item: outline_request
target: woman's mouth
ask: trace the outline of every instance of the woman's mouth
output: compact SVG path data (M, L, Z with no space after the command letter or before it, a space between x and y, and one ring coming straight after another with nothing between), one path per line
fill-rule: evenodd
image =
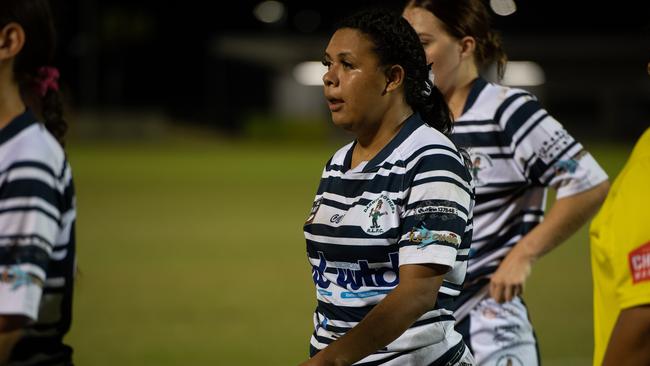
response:
M332 98L328 98L327 100L328 106L331 112L336 112L340 110L343 106L344 101L342 99Z

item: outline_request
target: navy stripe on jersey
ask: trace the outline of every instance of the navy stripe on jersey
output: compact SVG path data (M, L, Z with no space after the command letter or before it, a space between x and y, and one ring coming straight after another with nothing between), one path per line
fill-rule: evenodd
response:
M316 259L320 258L319 253L327 251L327 260L338 262L344 261L355 262L366 260L370 263L382 263L390 261L389 255L398 251L399 247L396 242L392 245L378 245L374 246L370 245L359 246L349 245L342 245L336 246L307 239L307 252L309 257Z
M460 153L449 139L424 123L418 114L414 114L404 124L394 139L364 166L351 167L351 158L355 143L350 144L339 150L326 164L312 209L304 228L308 256L312 269L312 276L317 289L318 306L315 313L315 328L311 344L314 353L321 349L361 321L399 282L399 266L407 264L443 264L450 269L443 281L439 294L447 296L456 296L463 286L471 239L474 193L469 172ZM448 311L436 308L425 314L406 330L407 336L401 336L385 349L377 352L360 364L380 364L431 344L421 344L425 338L416 335L437 331L440 322L454 322ZM431 354L431 360L441 357L445 350L440 350L440 354ZM401 350L396 353L391 347ZM449 338L455 333L445 334Z
M0 186L0 198L6 200L14 198L31 197L41 198L56 208L63 199L63 195L53 189L48 183L41 180L33 179L17 179L9 182L5 183Z
M322 236L333 236L337 235L349 238L358 238L360 239L367 238L367 234L360 226L351 226L341 225L337 227L333 227L325 224L313 224L303 230L307 233ZM399 234L399 228L392 228L382 233L377 235L376 238L392 238Z
M343 203L332 199L322 198L322 204L330 206L345 211L357 205L365 206L372 201L366 198L361 198L349 204ZM395 204L400 205L402 204L402 200L398 198L394 199ZM322 195L322 192L318 193Z
M515 111L510 117L505 125L504 132L510 141L512 141L514 136L525 123L536 113L541 110L541 106L539 104L536 100L528 100Z
M501 122L503 115L507 108L511 106L515 101L523 97L530 97L531 95L526 92L519 92L510 95L501 103L494 114L493 120L496 122ZM507 135L508 137L513 135L512 133ZM507 127L508 122L504 123Z
M511 141L504 135L494 131L489 132L471 133L463 133L457 132L452 134L451 138L458 146L465 147L509 147Z
M32 168L40 170L56 179L62 179L63 169L59 175L48 165L40 162L32 161L18 161L12 164L11 164L1 171L0 172L0 176L12 170L20 168Z
M46 272L50 258L50 254L42 246L34 245L22 245L18 246L14 245L15 246L0 246L0 266L8 266L20 263L28 263L42 268L44 272Z
M71 325L72 293L75 259L75 196L70 167L61 148L56 141L37 120L33 113L28 110L0 131L0 266L6 269L20 268L43 282L40 311L37 321L32 323L13 349L10 358L9 365L35 366L40 365L71 365L72 348L61 341ZM10 297L0 297L0 305Z

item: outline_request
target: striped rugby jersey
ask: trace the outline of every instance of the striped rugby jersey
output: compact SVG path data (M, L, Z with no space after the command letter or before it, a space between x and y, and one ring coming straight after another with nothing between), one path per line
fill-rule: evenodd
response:
M479 77L474 82L462 114L455 123L451 138L458 146L466 148L470 154L472 165L471 170L476 188L476 204L474 212L474 229L468 268L466 289L456 300L456 316L460 321L487 293L487 285L490 276L515 244L543 220L547 187L553 187L557 192L557 198L567 197L594 187L607 179L607 175L588 152L543 108L534 96L523 90L490 83Z
M316 289L317 305L314 315L314 331L310 341L312 356L353 327L398 284L398 266L406 264L440 264L449 267L438 295L438 304L420 318L403 334L385 348L363 359L359 364L429 364L437 360L441 362L464 350L460 335L453 330L454 318L451 311L441 306L442 300L458 295L463 285L472 230L472 209L474 198L471 176L454 144L446 136L424 123L417 112L407 119L398 133L373 159L350 170L354 142L338 150L325 166L311 212L304 226L308 256Z
M31 112L28 110L0 130L0 314L21 314L33 320L13 350L8 365L70 365L72 349L63 343L62 338L70 327L73 278L75 255L75 196L70 166L60 145Z

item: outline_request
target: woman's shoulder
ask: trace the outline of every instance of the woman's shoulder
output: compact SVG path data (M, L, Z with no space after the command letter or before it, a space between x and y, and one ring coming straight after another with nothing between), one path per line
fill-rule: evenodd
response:
M43 124L39 123L34 123L15 136L11 144L7 146L6 157L13 161L18 161L35 162L47 165L55 171L59 170L65 161L65 154L63 149L53 136L49 133Z
M519 88L493 83L487 83L472 105L468 108L458 120L458 122L468 122L481 120L481 121L491 119L498 114L499 110L503 109L510 105L517 100L522 99L532 99L537 100L537 97L529 91Z
M403 152L413 152L428 146L445 146L455 150L456 148L455 144L451 141L449 137L428 124L424 124L411 134L403 146Z
M400 146L399 153L403 161L410 161L415 160L438 153L452 156L460 158L460 152L457 146L452 142L450 138L433 127L425 124L419 128Z

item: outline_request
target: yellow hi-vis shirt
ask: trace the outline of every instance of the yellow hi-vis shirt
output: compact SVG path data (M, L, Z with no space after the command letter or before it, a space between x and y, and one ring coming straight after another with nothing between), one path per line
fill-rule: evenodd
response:
M594 296L594 334L595 340L593 365L601 366L609 340L621 310L644 304L650 304L650 127L640 138L624 168L615 181L603 205L590 226L591 256Z

